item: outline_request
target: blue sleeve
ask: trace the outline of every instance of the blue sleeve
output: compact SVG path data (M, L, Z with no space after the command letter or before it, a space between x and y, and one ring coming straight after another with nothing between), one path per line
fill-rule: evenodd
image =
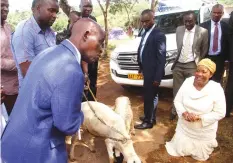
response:
M17 30L13 35L12 42L12 49L15 55L16 59L18 63L19 64L20 64L27 61L32 61L35 56L34 49L34 36L32 32L29 28L24 27L24 24L23 27L18 29Z
M60 75L57 83L51 99L51 107L53 116L54 126L59 130L67 135L71 135L77 132L83 122L84 117L82 112L81 109L81 105L82 95L84 87L84 78L82 73L76 73L72 72L73 70L72 68L70 71L64 72Z
M164 72L166 60L166 38L164 34L163 33L159 33L157 40L156 39L157 45L157 61L158 59L156 66L156 74L154 80L154 81L161 82L163 75L164 77Z

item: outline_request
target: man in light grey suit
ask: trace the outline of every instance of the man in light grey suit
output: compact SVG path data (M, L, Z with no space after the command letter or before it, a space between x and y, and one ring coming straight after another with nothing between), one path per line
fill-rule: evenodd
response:
M194 75L196 68L197 63L203 58L204 58L208 51L208 31L200 26L196 25L196 16L194 12L192 11L187 11L189 12L185 13L183 18L184 22L184 26L179 26L176 31L176 37L178 54L176 59L172 67L173 73L173 95L175 99L175 97L180 87L185 80L187 78ZM171 120L175 119L176 115L176 111L174 105L173 106L172 111L170 117Z

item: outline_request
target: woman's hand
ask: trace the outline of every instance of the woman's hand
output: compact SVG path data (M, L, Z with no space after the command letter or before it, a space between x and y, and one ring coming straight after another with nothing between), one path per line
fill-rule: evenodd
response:
M186 121L193 122L199 121L200 120L200 116L193 113L190 113L186 111L186 113L185 111L182 115Z

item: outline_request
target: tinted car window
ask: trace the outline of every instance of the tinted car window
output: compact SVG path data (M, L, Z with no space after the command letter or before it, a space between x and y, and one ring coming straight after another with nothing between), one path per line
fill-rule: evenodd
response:
M157 27L161 29L165 34L174 33L176 32L176 28L179 26L183 25L183 16L185 12L181 12L177 13L173 13L164 15L160 15L155 17L155 23ZM195 11L196 15L197 17L198 15L198 11Z

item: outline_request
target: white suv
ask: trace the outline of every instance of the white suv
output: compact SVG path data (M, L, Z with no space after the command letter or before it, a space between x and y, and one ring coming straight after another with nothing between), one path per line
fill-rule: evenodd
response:
M137 50L141 39L139 31L139 37L126 43L116 47L114 51L111 53L110 62L110 70L112 79L117 83L123 86L143 86L143 77L138 74L139 67L137 60ZM177 9L173 10L164 12L159 12L155 13L155 23L158 29L159 28L165 33L166 37L166 48L167 52L166 57L165 74L161 82L160 87L164 87L171 88L173 87L173 78L172 74L171 67L177 55L176 36L175 32L177 27L183 24L183 17L184 13L188 11L187 9ZM202 7L198 9L191 9L196 13L197 17L197 22L199 24L210 19L210 15L211 11L213 5L202 6Z

